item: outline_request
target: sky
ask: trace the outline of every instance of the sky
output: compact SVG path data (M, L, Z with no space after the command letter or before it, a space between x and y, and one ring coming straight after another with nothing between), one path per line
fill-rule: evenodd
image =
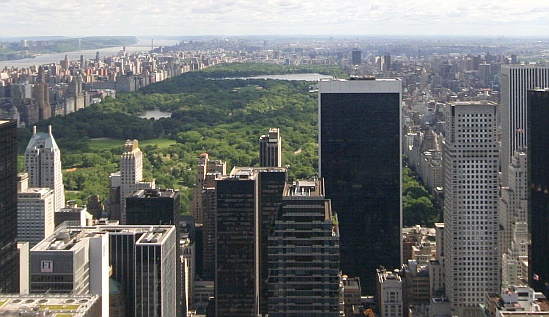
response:
M148 36L155 35L190 36L213 35L381 35L475 35L501 37L533 36L538 37L549 37L549 0L543 0L380 0L206 0L36 0L0 0L0 38L34 36L67 36L72 37L116 35Z

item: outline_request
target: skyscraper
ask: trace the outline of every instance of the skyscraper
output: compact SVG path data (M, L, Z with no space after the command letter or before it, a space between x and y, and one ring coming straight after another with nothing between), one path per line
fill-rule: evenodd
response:
M130 225L154 225L169 224L178 226L181 218L180 197L180 191L171 189L142 189L131 193L126 199L126 222Z
M146 181L143 178L143 162L142 153L138 146L138 140L126 140L124 151L120 159L120 171L110 175L110 179L111 195L121 195L110 199L115 203L111 207L110 211L111 215L110 218L120 220L120 224L126 224L126 197L131 193L137 190L154 188L155 184L154 180Z
M18 228L18 242L29 242L29 247L32 248L39 242L53 234L55 226L54 217L54 197L53 190L46 188L28 188L28 173L21 173L17 175L19 180L18 193L17 220Z
M259 165L262 167L282 167L281 156L282 151L281 148L281 139L278 128L270 128L267 135L262 135L259 139L259 149L260 161Z
M109 276L121 286L123 297L122 303L124 315L129 317L178 316L176 294L178 290L175 278L179 259L177 255L178 242L176 238L176 227L172 225L151 226L147 225L99 225L90 227L72 226L60 228L52 235L42 241L30 251L31 263L31 293L42 293L46 292L81 294L96 293L101 294L103 303L109 306L109 290L116 291L109 287ZM103 312L102 316L109 316Z
M257 226L256 215L256 182L251 172L239 172L236 176L217 181L216 200L216 254L215 277L215 294L216 316L223 317L236 317L257 316L259 308L258 296L259 292L258 260L258 247L256 231Z
M337 224L337 218L331 211L330 201L324 198L323 184L320 179L310 181L299 181L293 184L287 184L284 190L281 206L276 216L271 234L269 238L269 259L270 273L268 277L269 283L269 316L335 316L339 316L339 281L339 234Z
M215 274L216 316L255 316L259 313L267 314L268 278L268 234L270 230L269 223L275 218L282 195L286 180L286 168L249 167L234 167L229 177L218 180L215 191L216 199L216 216L215 239L216 243Z
M2 225L2 230L0 230L0 277L0 292L5 293L9 292L13 293L19 291L19 256L17 248L17 143L16 138L17 128L16 121L0 120L0 222Z
M179 228L181 219L180 196L179 191L170 189L147 189L135 191L126 198L126 223L129 225L173 225L179 230L175 230L176 253L178 259L175 272L171 277L175 279L176 289L175 297L178 303L177 315L180 315L180 310L182 298L182 268L180 258L181 253L179 248L180 232Z
M195 219L196 223L204 223L204 213L203 198L205 187L215 187L215 178L226 174L226 162L219 160L210 160L207 153L200 154L199 162L197 166L197 173L193 190L191 209L191 214Z
M287 179L287 172L285 168L269 167L271 168L254 168L257 174L257 191L256 195L258 200L258 216L259 222L258 226L259 262L259 301L260 299L259 312L263 315L270 314L268 307L269 302L268 298L269 294L269 287L268 283L270 274L269 271L269 236L272 231L272 227L274 220L277 216L280 204L282 204L283 194Z
M58 147L52 134L52 129L50 125L48 128L48 133L37 133L35 125L33 128L33 134L25 150L25 170L29 176L29 186L36 188L51 188L54 192L54 210L59 210L65 206L65 199L61 165L61 156L59 147Z
M444 201L444 258L446 295L450 300L453 315L462 316L473 316L478 309L478 305L484 302L486 293L497 293L499 289L499 280L498 221L497 209L498 197L498 177L499 155L496 138L496 103L459 102L446 107L445 136L443 154L445 200Z
M361 63L361 51L355 48L355 49L352 50L352 54L351 59L352 61L352 65L360 65Z
M402 186L401 181L402 160L401 153L401 81L396 79L351 78L351 80L328 80L319 82L319 172L325 183L326 197L332 201L332 209L339 215L341 266L342 272L347 275L360 277L363 294L375 294L376 270L380 265L389 268L400 268L402 250L401 227L402 222L401 199Z
M529 229L531 236L531 246L529 258L529 284L537 291L543 291L546 296L549 292L548 286L549 280L549 171L547 167L547 163L549 159L549 136L547 132L547 124L549 121L549 89L528 90L528 155L529 207L530 214L529 225Z
M138 146L138 140L127 140L125 144L125 148L120 160L120 174L121 178L120 193L121 197L120 201L121 219L120 217L121 224L126 224L126 197L131 193L137 189L135 185L143 180L143 162L142 153Z
M200 156L195 183L193 190L192 202L190 206L191 214L197 223L201 224L201 245L202 255L197 262L197 273L204 280L209 280L213 281L214 277L215 263L215 225L216 181L226 176L226 162L219 160L210 160L207 153L202 153Z
M527 128L527 90L542 87L549 87L549 66L511 64L513 65L502 65L501 72L501 103L500 107L501 117L501 159L502 185L506 188L509 184L508 175L508 168L515 151L524 151L527 144L528 133Z

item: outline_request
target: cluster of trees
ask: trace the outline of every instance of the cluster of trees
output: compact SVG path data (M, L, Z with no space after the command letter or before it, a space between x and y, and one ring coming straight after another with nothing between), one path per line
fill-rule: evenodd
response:
M144 177L156 179L157 187L181 189L183 210L188 210L188 203L194 182L199 155L206 151L212 159L227 160L229 170L234 166L256 166L258 162L258 138L272 127L280 128L283 140L283 164L289 167L289 180L316 176L318 166L317 121L317 93L309 93L310 82L254 79L220 79L251 75L291 72L283 66L256 64L228 64L209 68L199 72L192 72L149 86L135 93L118 93L116 99L108 98L101 103L62 117L56 117L37 123L39 131L47 131L47 126L52 125L55 138L62 151L62 160L67 199L74 199L82 205L92 193L104 198L109 196L108 175L118 170L118 164L126 139L146 140L150 139L167 138L176 141L170 146L149 145L140 146L144 154ZM404 171L404 225L428 225L438 221L438 213L432 198L407 167ZM120 139L120 145L106 147L99 150L90 148L90 141L94 138ZM157 120L138 118L139 114L152 109L172 112L171 117ZM20 143L22 152L31 135L30 129L20 129ZM324 71L316 67L304 68L316 72ZM331 66L327 66L326 72L334 71Z
M411 226L419 224L423 226L433 227L434 223L440 221L440 212L434 199L425 188L413 173L411 169L407 166L403 168L403 212L404 226Z
M189 188L193 186L199 154L203 152L209 153L211 158L228 161L229 170L233 166L253 166L258 164L258 138L272 127L280 127L283 139L283 161L289 168L289 177L293 179L315 176L317 168L317 95L308 91L310 83L298 81L243 79L212 79L207 72L191 72L170 80L151 85L139 92L117 95L116 99L107 98L101 103L62 117L56 117L38 123L38 131L47 131L47 126L52 125L55 138L62 151L65 184L68 191L67 197L83 203L89 194L98 194L103 198L108 196L108 175L116 170L125 139L145 140L166 137L178 142L168 147L149 146L141 147L144 153L144 168L146 177L154 177L160 187L183 189L183 206L188 199ZM90 149L89 143L92 138L107 138L120 139L120 146L98 150ZM142 119L137 116L144 111L154 109L173 112L171 118L153 119ZM233 78L242 73L241 68L249 69L249 64L234 64L234 75L228 69L216 73ZM30 129L21 129L19 135L22 152L31 135ZM254 65L258 75L263 65Z

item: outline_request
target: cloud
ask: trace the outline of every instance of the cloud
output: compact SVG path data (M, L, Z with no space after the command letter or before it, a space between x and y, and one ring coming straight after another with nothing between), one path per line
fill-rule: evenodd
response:
M64 0L0 0L2 7L0 14L0 28L3 36L60 35L76 36L93 35L175 35L228 34L353 34L383 32L387 34L432 33L444 32L458 34L472 25L486 25L491 27L482 29L477 28L477 32L489 33L495 31L499 35L511 32L516 35L523 31L549 22L549 4L531 0L522 0L519 5L515 0L442 0L435 3L431 0L410 0L392 1L389 6L385 0L327 0L307 1L279 0L189 0L185 1L169 0L134 0L130 2L119 0L99 0L68 2ZM539 34L548 34L539 29Z

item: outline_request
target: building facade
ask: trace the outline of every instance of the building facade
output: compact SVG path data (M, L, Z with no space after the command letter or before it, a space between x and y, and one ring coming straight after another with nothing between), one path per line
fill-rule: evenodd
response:
M332 201L332 209L339 215L340 236L341 268L344 274L360 277L363 294L375 294L376 269L380 266L399 268L401 264L402 245L401 232L402 223L401 196L402 189L401 180L402 163L401 150L401 81L394 79L376 79L366 78L353 80L327 80L319 82L319 172L325 183L326 197Z
M34 246L39 242L52 234L55 228L54 215L54 195L53 190L46 188L28 188L28 173L22 173L18 175L19 184L18 188L17 211L18 242L29 242L30 248Z
M120 195L119 199L114 199L117 210L111 210L111 219L119 219L121 224L126 224L126 197L134 191L142 189L150 189L155 188L155 184L154 180L146 181L143 178L143 155L138 146L138 140L127 140L124 147L124 151L121 156L119 166L121 170L117 173L111 174L110 178L111 188L111 193L118 194Z
M136 242L135 256L136 254L135 271L135 317L148 317L179 316L180 306L178 295L181 291L180 284L181 279L177 276L180 269L178 253L179 244L176 238L176 232L177 230L175 226L163 227L158 226L143 234Z
M336 215L331 212L330 201L324 198L323 185L321 180L314 181L298 181L294 184L289 184L285 187L281 206L276 217L273 231L269 238L269 252L268 256L270 269L269 279L269 305L268 314L275 317L280 316L339 316L340 290L339 255L339 235Z
M549 139L546 129L549 118L549 89L528 90L528 178L530 218L529 221L529 231L531 235L531 242L528 280L530 285L537 291L542 291L546 296L549 292L547 284L549 282L549 234L547 228L549 228L549 171L547 168L547 162L549 158L549 149L548 145Z
M390 271L388 271L384 268L379 268L377 271L377 291L378 311L381 317L399 317L404 316L403 289L402 281L400 276Z
M177 247L175 250L177 254L177 259L180 259L181 251L179 247L179 243L181 236L179 228L181 220L180 191L169 189L146 189L136 191L128 195L126 199L126 223L129 225L173 225L179 229L175 231L175 241L177 241ZM182 262L178 260L174 274L177 287L176 299L181 307L183 298L182 271ZM179 316L179 308L177 314Z
M542 87L549 87L549 66L511 64L513 65L502 65L501 70L501 100L500 104L501 120L501 159L502 185L508 187L508 168L515 151L524 151L527 144L528 135L527 126L527 90Z
M0 207L0 223L2 223L2 229L0 232L0 267L0 293L16 293L19 289L19 256L17 246L17 139L16 135L17 131L17 121L0 120L0 167Z
M487 102L458 102L447 107L443 159L445 185L444 216L444 258L446 295L450 300L453 314L464 317L473 315L478 309L478 305L484 301L485 293L498 292L500 280L499 272L500 262L498 247L498 232L499 228L497 220L499 153L496 140L496 104Z
M259 260L259 254L257 237L256 200L256 181L252 171L240 171L231 177L217 181L216 196L216 242L215 277L215 307L216 316L223 317L254 317L258 315L259 307Z
M54 210L57 210L65 206L64 186L63 184L61 162L61 154L53 136L51 126L49 126L48 133L36 133L36 125L33 129L33 135L30 140L25 151L25 170L29 176L29 187L40 188L51 188L54 192Z
M287 178L286 169L275 167L235 167L227 177L216 180L215 197L215 243L216 247L215 258L216 312L217 316L248 316L267 313L268 305L268 279L269 273L268 258L269 234L271 221L275 218Z
M278 128L270 128L267 135L262 135L259 139L259 165L262 167L282 167L282 160L281 137Z

